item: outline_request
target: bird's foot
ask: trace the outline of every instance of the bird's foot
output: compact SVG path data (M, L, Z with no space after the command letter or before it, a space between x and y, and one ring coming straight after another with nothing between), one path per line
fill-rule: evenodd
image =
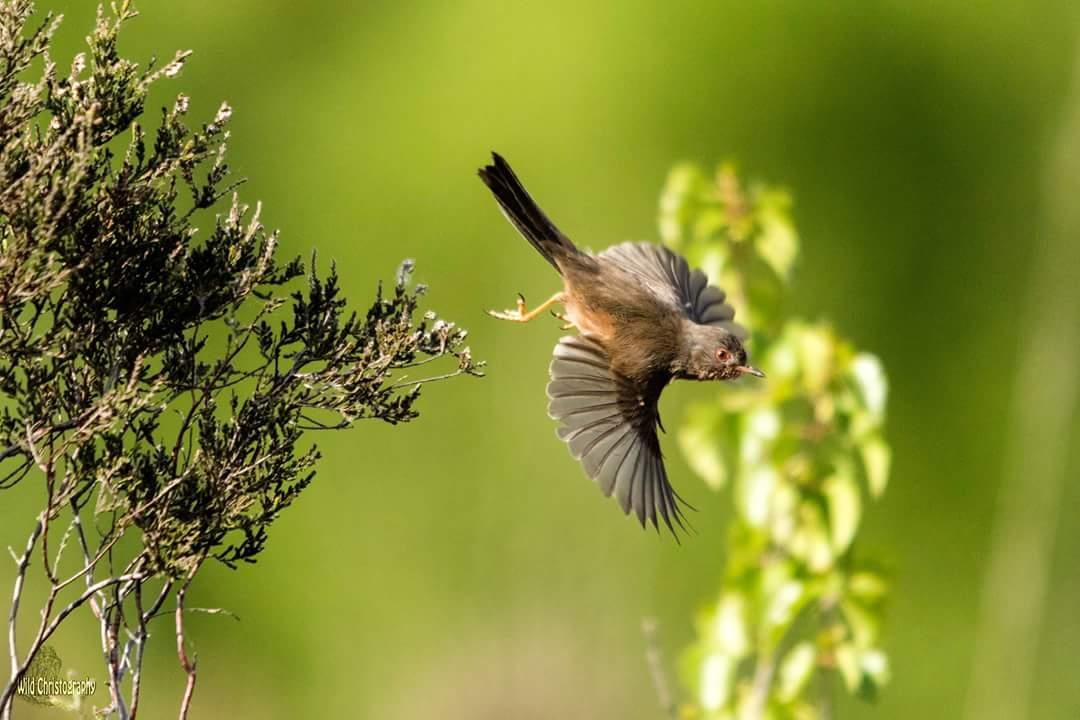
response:
M550 298L538 307L530 311L526 310L525 298L519 293L517 296L517 309L500 311L490 310L486 312L494 318L509 321L523 323L530 321L552 305L562 301L562 293L558 293Z
M494 318L516 322L527 322L527 318L526 305L524 296L520 292L517 296L516 309L509 309L501 311L492 310L488 310L487 313Z

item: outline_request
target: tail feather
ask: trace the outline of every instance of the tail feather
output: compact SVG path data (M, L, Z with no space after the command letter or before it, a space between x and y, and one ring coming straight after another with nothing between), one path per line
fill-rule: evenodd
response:
M504 214L516 228L552 266L559 270L557 258L564 255L577 252L576 247L550 220L531 197L504 158L493 152L493 163L477 171L480 177L494 195Z

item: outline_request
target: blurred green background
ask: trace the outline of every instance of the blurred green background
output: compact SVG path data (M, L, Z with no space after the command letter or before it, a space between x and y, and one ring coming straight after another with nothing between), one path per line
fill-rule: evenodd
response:
M1021 303L1044 204L1046 167L1054 158L1080 33L1080 6L1067 2L757 2L597 3L188 1L143 0L121 39L125 55L141 60L190 47L195 54L179 77L157 86L153 114L179 91L191 95L192 120L210 119L222 99L235 107L230 158L247 201L263 200L265 223L282 231L284 253L334 258L353 304L364 306L402 258L414 256L432 308L470 329L473 353L489 361L489 376L429 387L417 422L399 428L372 424L320 439L324 455L318 479L276 526L260 563L236 572L214 565L200 576L188 604L229 608L243 619L194 615L188 627L200 660L195 718L660 718L644 657L640 619L656 616L669 665L692 636L692 613L716 594L731 498L709 492L688 470L670 435L664 439L672 480L698 511L692 519L699 533L680 546L639 529L587 482L545 415L546 368L559 331L555 320L522 327L490 320L483 309L509 307L518 291L537 301L558 287L550 268L509 228L474 172L493 148L506 155L556 222L580 244L598 249L624 239L654 239L657 198L668 168L677 161L735 159L745 174L789 187L803 244L795 291L803 316L828 318L859 346L881 355L891 381L889 431L895 463L889 491L867 518L861 546L887 560L897 571L886 641L894 679L876 706L845 701L842 718L960 718L976 657L978 607L993 526L1020 339ZM1042 614L1030 718L1079 717L1080 585L1078 562L1080 486L1067 484ZM173 715L184 684L168 625L151 645L143 710L149 718ZM93 23L93 2L39 2L66 14L55 59L65 68ZM93 631L68 628L55 643L65 663L103 679ZM3 544L21 546L30 527L30 490L10 495L0 511ZM662 408L670 428L699 388L686 383L667 392Z

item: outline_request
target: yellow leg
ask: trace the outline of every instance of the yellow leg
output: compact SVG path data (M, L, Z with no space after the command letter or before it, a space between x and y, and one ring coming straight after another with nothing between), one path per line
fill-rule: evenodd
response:
M563 302L563 293L559 292L554 295L536 308L530 311L526 311L525 299L520 293L517 298L517 308L514 310L496 311L492 310L487 311L489 315L498 319L524 323L531 320L555 304Z

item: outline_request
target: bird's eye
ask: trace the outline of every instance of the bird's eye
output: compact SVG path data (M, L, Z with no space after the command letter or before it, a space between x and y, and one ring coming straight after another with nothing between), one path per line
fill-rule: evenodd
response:
M721 348L716 351L716 356L719 361L723 363L729 362L731 358L731 354L726 348Z

